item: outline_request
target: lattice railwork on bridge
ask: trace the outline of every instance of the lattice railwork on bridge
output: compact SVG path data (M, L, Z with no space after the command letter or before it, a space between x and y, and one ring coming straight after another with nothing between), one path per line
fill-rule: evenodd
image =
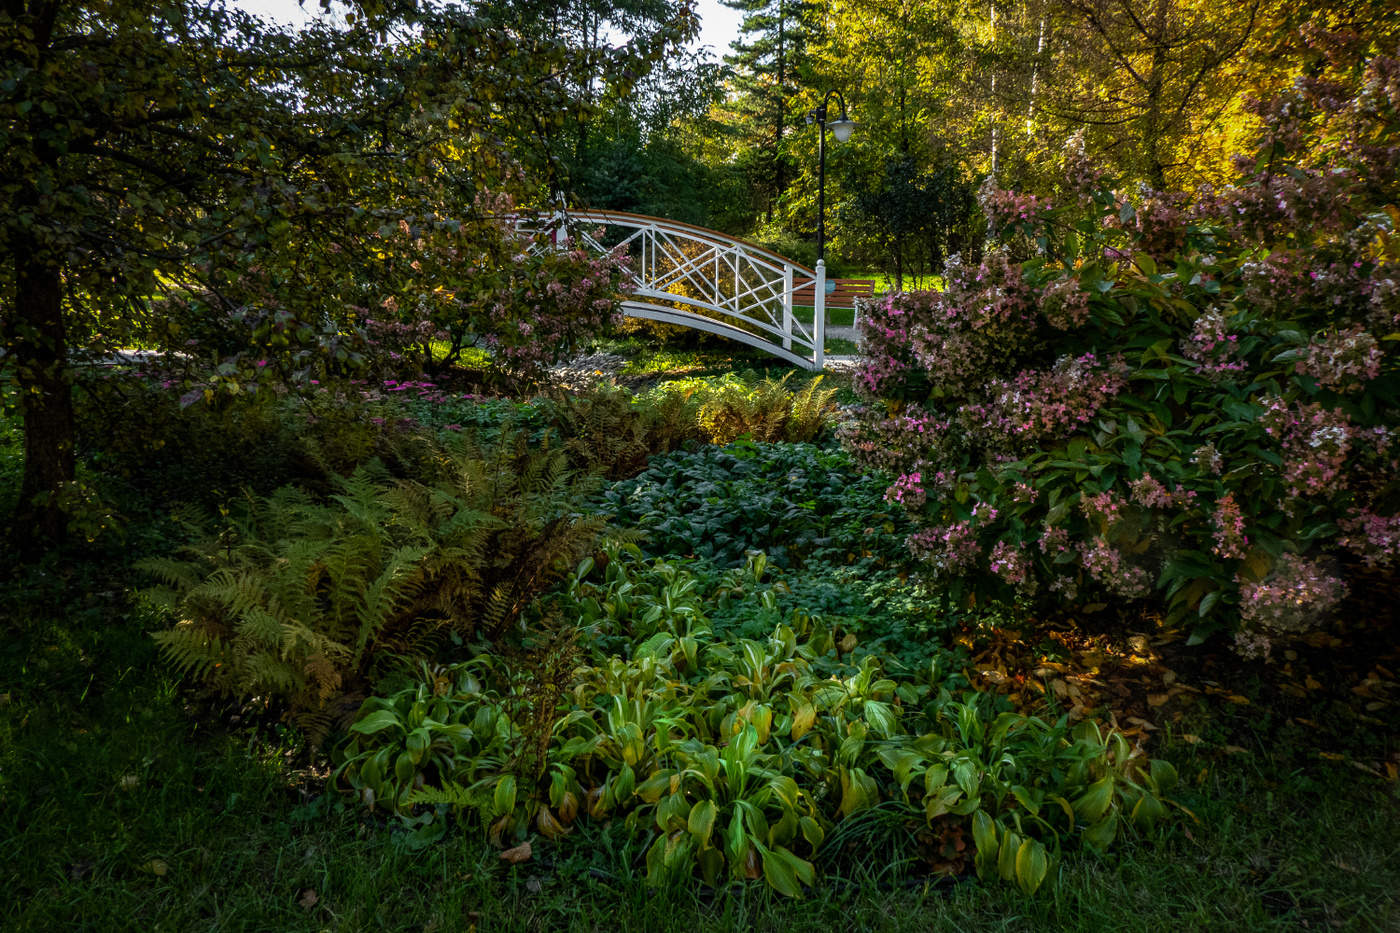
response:
M625 315L704 330L754 346L808 369L822 369L824 364L826 276L823 262L814 271L772 252L712 230L666 219L622 212L577 210L553 215L547 220L560 244L568 240L596 252L625 251L631 261L631 294L621 303ZM808 325L796 312L793 295L802 288L814 296L813 320Z

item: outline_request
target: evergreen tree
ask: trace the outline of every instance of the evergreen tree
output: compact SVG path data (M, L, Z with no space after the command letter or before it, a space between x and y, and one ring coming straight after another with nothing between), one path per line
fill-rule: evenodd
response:
M803 84L799 64L803 59L811 31L812 5L798 0L722 0L726 5L744 14L740 27L741 37L733 43L725 60L733 69L733 104L744 144L753 154L747 166L765 217L771 219L774 206L793 175L784 143L795 120L791 112L792 100Z

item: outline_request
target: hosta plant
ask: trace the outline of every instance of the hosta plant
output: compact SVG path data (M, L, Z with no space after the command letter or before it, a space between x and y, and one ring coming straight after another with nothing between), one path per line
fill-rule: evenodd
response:
M801 612L763 639L716 640L683 570L669 564L631 565L630 580L611 570L625 562L613 558L601 569L596 560L581 567L570 588L598 602L593 631L627 635L622 655L596 656L575 671L550 720L546 759L522 770L510 751L531 740L519 711L531 678L497 660L477 659L365 705L341 755L336 777L363 799L393 810L414 827L452 811L502 842L531 829L559 839L580 819L623 820L634 832L653 836L645 862L652 881L697 875L709 883L760 878L789 896L813 884L825 840L845 822L881 806L944 832L963 826L977 844L976 870L1035 892L1065 844L1104 849L1126 828L1148 829L1165 817L1174 774L1165 762L1150 762L1115 732L995 710L988 697L951 694L934 668L920 676L891 676L872 654L854 666L835 661L832 634ZM750 566L730 580L757 579L763 568Z

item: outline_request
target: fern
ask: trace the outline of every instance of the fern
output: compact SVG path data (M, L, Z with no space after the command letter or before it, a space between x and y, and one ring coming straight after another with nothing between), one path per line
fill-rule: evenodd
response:
M539 594L559 580L593 547L603 520L573 514L571 509L593 486L571 472L563 450L530 448L522 435L512 435L489 450L466 444L454 450L439 450L440 472L434 485L395 479L376 461L334 480L332 496L318 503L300 490L282 488L263 500L250 499L221 533L207 537L181 555L142 565L163 584L151 592L176 608L179 624L154 638L179 671L227 695L275 697L302 721L325 722L339 692L357 689L384 655L415 657L432 650L449 629L464 637L501 637Z

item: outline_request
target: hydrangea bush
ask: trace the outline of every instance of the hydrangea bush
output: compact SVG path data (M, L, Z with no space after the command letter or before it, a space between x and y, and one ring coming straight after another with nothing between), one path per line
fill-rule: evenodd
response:
M1116 189L1089 166L1073 143L1066 151L1066 183L1054 200L985 187L982 205L1005 245L977 266L950 264L945 291L893 295L863 313L864 358L857 385L870 404L845 433L846 444L865 464L893 474L887 496L914 512L922 527L907 540L910 551L958 597L1019 595L1049 602L1161 599L1172 621L1191 621L1196 641L1224 629L1246 655L1266 655L1274 643L1322 625L1365 567L1393 573L1400 550L1400 241L1395 181L1400 160L1400 63L1382 55L1359 64L1336 51L1342 40L1318 35L1321 77L1299 82L1287 96L1257 105L1266 131L1257 155L1240 159L1238 185L1188 196ZM1029 261L1010 259L1018 245Z

